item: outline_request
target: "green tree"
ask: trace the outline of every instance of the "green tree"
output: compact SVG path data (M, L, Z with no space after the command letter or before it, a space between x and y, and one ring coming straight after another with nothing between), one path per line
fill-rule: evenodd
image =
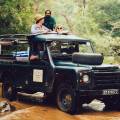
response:
M105 34L108 33L112 35L114 37L120 36L120 0L107 0L99 1L99 2L96 0L91 0L90 3L90 7L89 9L91 13L92 17L94 17L96 21L99 25L100 31L100 33L104 34L105 32Z
M28 0L5 0L5 2L0 5L0 34L11 33L25 33L30 31L30 27L32 23L33 19L33 2L32 0L26 1Z

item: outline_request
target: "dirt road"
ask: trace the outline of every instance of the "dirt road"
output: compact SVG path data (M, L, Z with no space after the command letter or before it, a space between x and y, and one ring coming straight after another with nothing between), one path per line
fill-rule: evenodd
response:
M10 113L2 114L0 114L0 120L120 120L120 112L118 111L108 111L100 112L86 111L78 115L70 115L63 112L62 112L55 107L54 107L50 105L42 104L41 105L37 104L28 104L24 102L16 101L14 102L12 102L10 103L16 107L16 110ZM5 99L0 99L0 101L2 101Z

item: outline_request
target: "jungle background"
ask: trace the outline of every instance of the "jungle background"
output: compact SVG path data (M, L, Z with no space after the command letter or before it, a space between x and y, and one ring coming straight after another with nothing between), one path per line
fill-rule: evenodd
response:
M96 51L102 53L106 56L108 56L109 57L105 57L105 62L110 63L116 63L120 64L120 0L0 0L0 34L26 33L30 33L30 30L31 26L34 22L34 18L35 14L39 13L43 15L45 10L49 8L52 12L52 17L53 15L56 20L57 24L63 25L65 29L67 29L73 33L81 37L87 38L92 40L92 41L95 46Z

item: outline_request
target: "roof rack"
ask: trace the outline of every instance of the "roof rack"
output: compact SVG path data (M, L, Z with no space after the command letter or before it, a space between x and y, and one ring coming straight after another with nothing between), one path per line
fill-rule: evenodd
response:
M26 39L27 34L2 34L4 35L0 35L0 45L13 45L19 43L28 43L27 38Z
M29 34L2 34L1 36L0 34L0 38L2 38L5 37L3 38L7 37L11 38L18 37L25 37Z

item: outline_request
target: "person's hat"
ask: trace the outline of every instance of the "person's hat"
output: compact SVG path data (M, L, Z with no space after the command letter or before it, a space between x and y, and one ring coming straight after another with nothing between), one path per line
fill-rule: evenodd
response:
M38 21L43 19L45 17L39 14L36 14L35 17L35 21L38 22Z

